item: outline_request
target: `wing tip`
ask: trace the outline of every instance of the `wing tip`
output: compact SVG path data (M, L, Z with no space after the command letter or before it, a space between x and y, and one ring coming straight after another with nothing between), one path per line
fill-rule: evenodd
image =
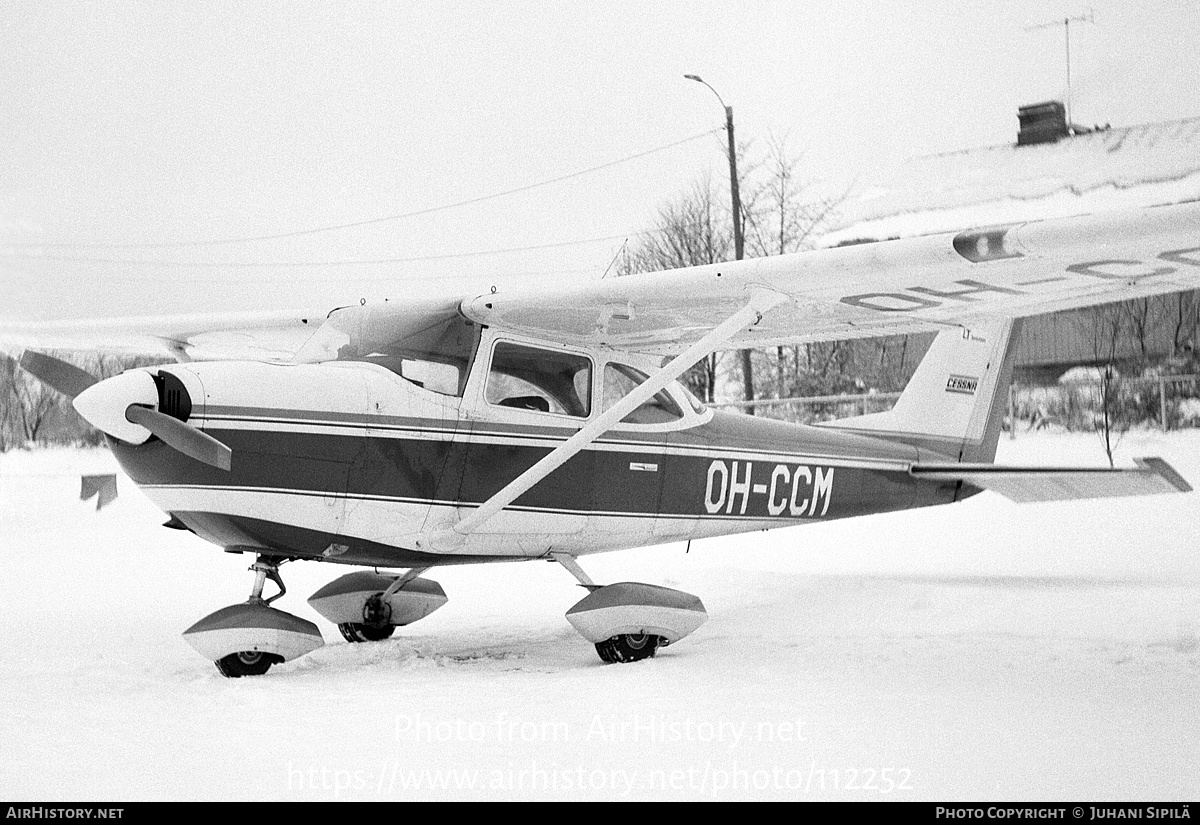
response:
M1180 492L1190 492L1194 489L1181 475L1164 460L1158 457L1143 457L1134 459L1136 464L1157 475Z

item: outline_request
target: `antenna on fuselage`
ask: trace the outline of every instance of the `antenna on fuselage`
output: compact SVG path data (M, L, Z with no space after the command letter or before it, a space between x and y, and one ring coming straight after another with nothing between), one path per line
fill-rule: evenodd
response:
M603 280L607 275L617 260L625 250L629 238L626 238L622 245L602 275L601 279Z

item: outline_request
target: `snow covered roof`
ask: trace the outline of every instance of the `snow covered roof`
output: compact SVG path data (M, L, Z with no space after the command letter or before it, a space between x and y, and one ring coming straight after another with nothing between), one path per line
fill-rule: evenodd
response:
M837 228L822 238L823 247L850 240L902 237L988 225L1200 199L1200 122L1199 118L1111 129L1078 135L1052 143L1018 147L1013 144L920 157L860 179L838 211Z

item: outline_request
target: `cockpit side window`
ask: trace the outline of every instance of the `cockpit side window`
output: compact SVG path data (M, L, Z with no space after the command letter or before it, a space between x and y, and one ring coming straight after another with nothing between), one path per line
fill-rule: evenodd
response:
M457 319L412 333L364 359L380 363L410 381L431 391L444 395L461 396L464 390L472 357L480 335L480 328L463 318Z
M485 391L485 400L491 405L586 418L591 412L591 361L587 357L571 353L542 349L509 342L498 342L494 349Z
M646 374L628 365L612 362L604 366L603 406L606 411L631 391L648 379ZM670 422L682 418L683 414L678 405L666 391L662 390L638 407L623 419L621 423L634 424L656 424Z

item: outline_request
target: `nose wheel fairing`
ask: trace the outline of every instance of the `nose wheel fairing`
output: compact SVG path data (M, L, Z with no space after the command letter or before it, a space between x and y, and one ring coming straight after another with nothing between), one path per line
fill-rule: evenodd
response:
M304 655L322 646L324 642L318 627L313 623L262 603L247 602L222 608L197 622L184 632L184 638L196 651L211 661L218 662L229 656L240 654L267 654L279 657L279 661L289 661Z
M225 607L205 617L183 632L184 639L198 652L215 663L222 674L231 677L263 674L275 663L298 658L322 646L324 642L319 630L313 623L272 607L270 603L287 593L278 571L280 561L261 557L250 569L256 573L254 586L249 599L244 603ZM280 589L275 596L264 599L262 593L268 578Z

